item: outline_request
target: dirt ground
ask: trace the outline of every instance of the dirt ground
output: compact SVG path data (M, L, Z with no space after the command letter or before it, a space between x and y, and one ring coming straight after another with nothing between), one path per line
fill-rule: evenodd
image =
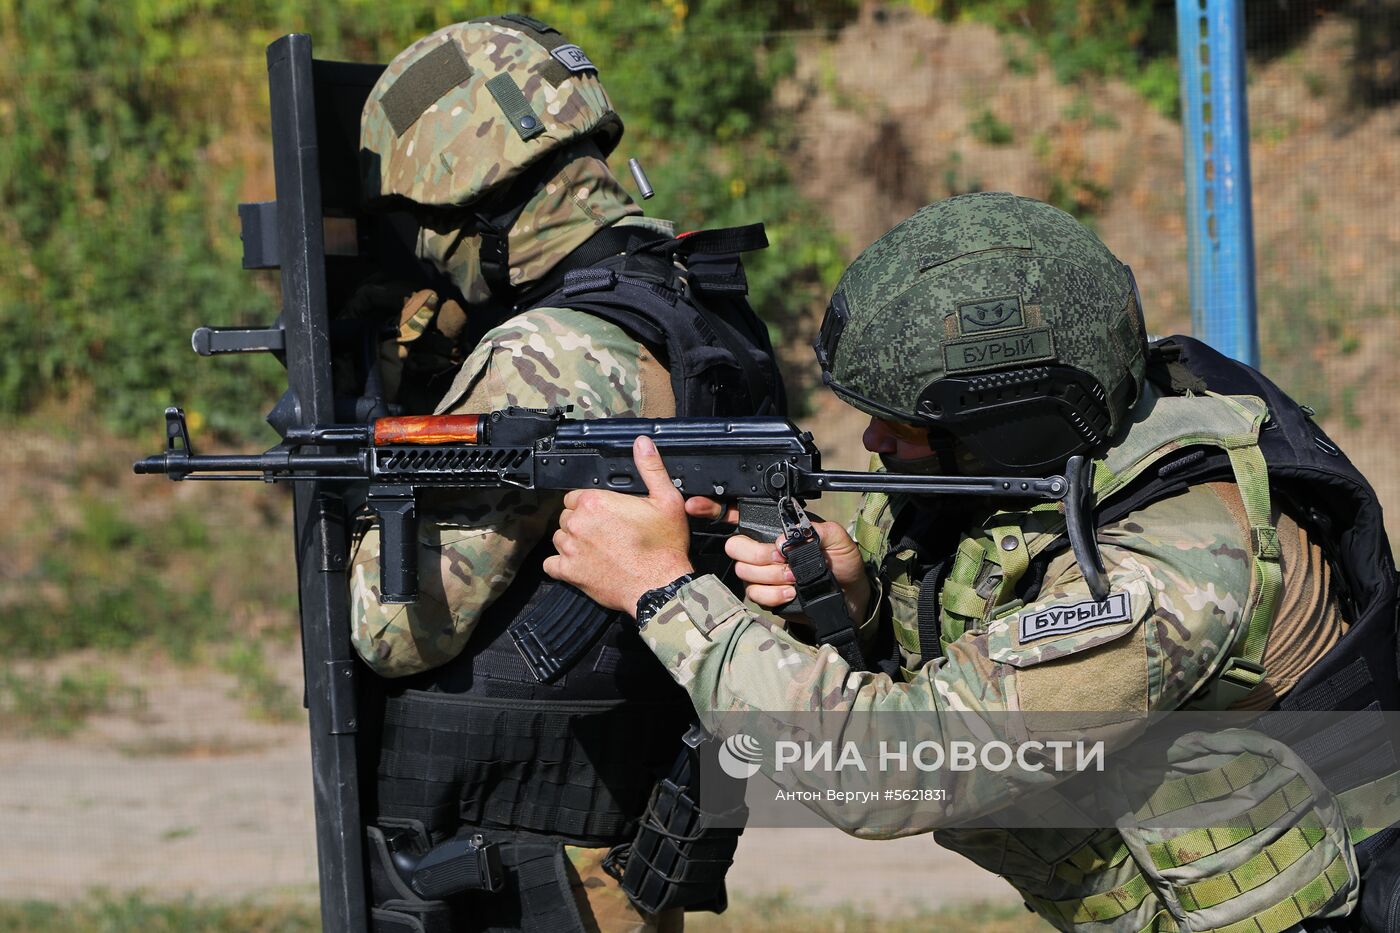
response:
M244 898L274 894L315 896L316 872L309 748L304 721L272 726L247 719L224 674L156 665L139 676L148 698L141 716L98 716L78 741L0 741L0 898L62 900L95 888L145 891L160 897ZM885 912L971 901L1017 903L1010 886L923 838L874 843L856 840L834 829L758 829L745 832L730 879L736 897L788 893L805 904L857 904ZM279 677L295 685L299 659L291 652L278 658Z

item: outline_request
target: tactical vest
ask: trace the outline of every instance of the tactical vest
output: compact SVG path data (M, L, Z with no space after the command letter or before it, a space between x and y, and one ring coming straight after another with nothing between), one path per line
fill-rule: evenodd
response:
M1275 500L1322 546L1333 567L1349 628L1342 640L1306 673L1279 705L1288 710L1400 710L1397 667L1395 570L1376 497L1365 479L1303 409L1262 375L1185 336L1156 342L1149 377L1166 394L1094 463L1095 524L1106 525L1196 484L1228 479L1238 485L1249 527L1253 580L1235 642L1218 660L1211 682L1187 703L1195 709L1225 709L1262 682L1262 657L1280 588L1279 545L1269 516ZM1258 805L1239 815L1246 829L1168 841L1129 825L1102 831L1022 831L1010 838L998 831L940 831L938 840L1009 878L1034 909L1059 929L1125 930L1225 929L1263 933L1284 930L1325 908L1334 915L1355 903L1357 880L1370 864L1394 862L1396 828L1375 832L1396 818L1387 808L1400 787L1394 751L1354 736L1316 744L1308 765L1268 744L1236 751L1229 764L1161 787L1145 807L1149 815L1288 773L1294 780L1260 793ZM934 527L905 502L870 496L858 516L856 538L866 560L887 583L892 625L906 676L942 652L949 643L1036 598L1049 559L1067 548L1062 517L1053 504L993 516L979 532L947 543L951 555L929 554L920 545ZM1333 773L1356 773L1356 783L1335 787L1337 807L1320 791L1318 808L1307 806L1309 767L1321 762ZM1199 859L1233 844L1254 856L1243 864L1211 873ZM1264 884L1292 865L1309 874L1283 897ZM1278 830L1279 806L1297 808L1292 828ZM1397 886L1392 875L1371 880L1385 899Z
M543 574L540 563L552 550L548 539L531 554L513 584L485 611L462 654L441 667L393 682L386 707L377 786L380 822L417 821L436 843L468 826L523 853L548 841L595 848L628 841L657 779L671 766L693 712L688 699L630 625L608 625L590 650L554 681L543 684L531 673L506 630L515 619L531 615L606 611ZM786 401L766 329L745 299L747 283L737 252L767 245L760 226L666 238L635 227L606 228L581 247L587 265L574 255L512 312L538 307L573 308L616 324L650 349L670 371L678 418L783 413ZM535 886L514 896L474 898L472 929L555 929L561 905L555 863L546 859L546 874L519 880Z

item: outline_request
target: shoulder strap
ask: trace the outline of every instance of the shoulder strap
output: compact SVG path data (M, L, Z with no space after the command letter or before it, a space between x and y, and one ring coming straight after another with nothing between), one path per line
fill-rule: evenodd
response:
M584 311L615 323L663 355L676 393L677 416L783 413L786 399L766 329L733 285L744 281L737 255L718 283L702 274L693 284L675 264L699 257L718 256L727 260L731 254L713 252L722 248L757 248L767 243L760 224L742 228L698 232L675 238L631 236L622 251L580 268L572 255L556 289L548 293L534 292L529 298L533 306L554 305ZM576 258L581 262L592 258L586 254Z

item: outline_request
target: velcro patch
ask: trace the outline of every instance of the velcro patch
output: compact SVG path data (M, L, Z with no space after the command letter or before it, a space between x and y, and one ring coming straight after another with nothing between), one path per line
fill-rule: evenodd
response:
M958 320L961 335L966 337L992 330L1017 328L1024 325L1020 296L1015 295L966 303L958 305Z
M381 97L379 102L398 138L432 105L471 76L472 71L467 62L465 53L457 43L449 40L443 43L406 69Z
M1009 333L1004 336L992 336L958 340L947 343L944 348L945 368L948 373L994 368L1008 364L1050 359L1054 359L1054 344L1049 328L1040 328L1016 333Z
M551 49L551 55L571 72L576 73L591 70L597 73L598 69L579 46L574 44L563 44Z
M1131 620L1129 597L1127 593L1111 593L1102 603L1091 599L1076 603L1050 606L1031 612L1022 613L1019 617L1019 639L1022 644L1049 636L1073 633L1105 625Z

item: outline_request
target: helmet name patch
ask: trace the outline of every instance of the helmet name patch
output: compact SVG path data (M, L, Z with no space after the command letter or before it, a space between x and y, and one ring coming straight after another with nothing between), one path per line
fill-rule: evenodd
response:
M952 341L944 346L945 370L950 373L992 368L1009 364L1042 360L1054 358L1054 342L1049 328L1040 328L1019 333L999 336Z
M1104 601L1087 600L1075 603L1049 606L1034 612L1022 613L1019 617L1019 641L1023 644L1040 638L1071 633L1099 626L1127 621L1131 618L1127 593L1110 593Z
M571 72L578 73L591 70L597 73L598 69L579 46L574 44L562 44L550 50L550 54L567 69Z
M1001 297L960 304L957 309L960 335L970 336L983 331L1017 328L1025 324L1019 295Z

